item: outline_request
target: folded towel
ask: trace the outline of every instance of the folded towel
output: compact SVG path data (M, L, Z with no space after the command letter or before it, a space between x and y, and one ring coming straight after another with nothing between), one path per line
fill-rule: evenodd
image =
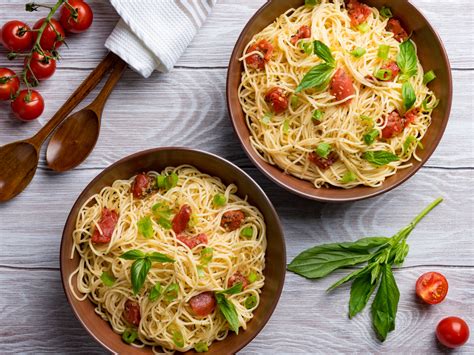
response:
M126 61L131 68L139 73L144 77L149 77L154 70L165 72L170 71L189 44L210 13L217 0L109 0L121 18L105 44L106 47Z

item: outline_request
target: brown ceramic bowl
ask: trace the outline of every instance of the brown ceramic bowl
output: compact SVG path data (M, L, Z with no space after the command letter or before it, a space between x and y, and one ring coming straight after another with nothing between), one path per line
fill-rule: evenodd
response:
M127 157L108 167L93 180L84 190L78 198L73 207L66 222L61 243L60 256L61 275L64 290L68 300L76 316L88 332L101 344L111 352L123 354L152 354L151 347L138 349L124 343L119 335L114 332L108 322L101 319L94 311L94 305L90 300L79 301L74 298L69 288L68 279L71 274L78 266L79 258L76 253L73 259L69 258L72 246L72 236L78 212L85 201L92 195L98 192L105 186L110 186L116 179L127 179L136 174L145 171L155 170L159 171L168 166L177 166L183 164L191 164L201 171L220 178L226 184L235 183L238 188L238 195L242 197L248 196L248 201L262 212L267 226L267 232L268 244L266 254L266 266L264 272L266 279L261 296L261 303L254 313L254 317L248 324L248 328L237 335L233 333L224 340L214 342L210 348L208 354L231 354L237 352L250 342L264 327L277 305L284 283L286 264L286 256L283 232L279 218L273 206L261 188L243 171L231 163L215 155L200 151L183 148L158 148L137 153ZM189 354L196 353L189 350Z
M238 98L238 88L240 83L243 66L239 59L242 55L246 45L252 37L289 9L298 7L304 4L304 0L270 0L250 19L237 41L229 63L227 82L227 99L229 114L236 133L245 151L254 164L268 177L279 185L288 190L303 197L315 200L331 202L342 202L359 200L375 196L391 190L404 182L418 171L433 153L441 139L448 121L452 99L452 81L450 65L446 52L440 38L424 16L411 4L406 0L362 0L366 4L379 8L386 6L390 7L395 17L399 18L406 29L413 32L412 38L417 45L419 58L426 72L433 69L438 78L429 85L440 100L440 104L433 112L431 125L422 142L426 149L418 152L421 162L412 159L413 166L398 172L394 175L386 179L381 187L374 188L361 186L351 189L345 189L332 187L316 189L312 183L284 173L281 169L262 160L256 153L250 143L249 138L250 134L245 121L245 117Z

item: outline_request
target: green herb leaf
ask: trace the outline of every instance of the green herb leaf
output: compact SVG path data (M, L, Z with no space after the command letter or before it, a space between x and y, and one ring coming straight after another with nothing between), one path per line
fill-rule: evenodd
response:
M164 297L167 302L170 302L176 299L178 296L179 287L177 283L173 283L169 285L168 285L164 292Z
M371 281L371 275L369 272L365 272L354 279L354 280L351 286L349 305L349 317L352 318L364 309L370 297L374 291L377 285L377 282L373 283Z
M130 344L132 343L137 339L138 335L136 329L131 328L127 328L122 334L122 339L125 343Z
M368 270L368 266L365 266L364 268L356 270L342 278L330 286L330 287L325 291L330 292L336 288L354 279L362 274Z
M329 47L322 42L318 40L313 41L314 47L314 52L317 56L323 60L329 65L334 68L336 63L334 58Z
M395 249L395 253L393 263L397 265L402 265L405 259L408 254L409 250L409 246L404 239L403 242Z
M367 22L365 22L360 24L356 27L360 32L364 33L368 32L370 29L370 27Z
M146 277L151 267L151 261L146 258L140 259L134 261L131 268L131 278L133 293L136 294L140 291L146 279Z
M346 171L341 180L340 179L341 183L345 184L356 181L357 180L357 176L351 171Z
M144 237L148 239L153 237L154 233L153 229L153 225L150 216L145 216L147 217L142 217L137 223L139 233Z
M401 71L404 75L406 80L417 74L418 70L417 68L418 60L415 47L411 40L408 40L400 44L400 50L397 56L397 64Z
M237 312L235 307L233 303L225 297L225 295L221 293L216 293L215 295L218 307L220 311L223 315L229 324L229 328L237 334L239 330L239 321Z
M377 167L383 166L395 161L399 160L398 156L397 156L390 152L384 151L368 151L363 154L362 158Z
M175 262L175 260L169 257L164 254L156 252L154 252L146 254L146 256L150 261L155 262L159 262L163 263L170 262Z
M157 282L151 289L149 295L149 300L153 302L156 301L161 294L162 292L162 287L160 282Z
M326 143L323 142L318 145L315 151L317 155L318 155L323 158L327 158L328 157L330 153L332 148L330 144Z
M319 90L321 90L327 86L332 76L334 69L332 66L326 63L322 63L312 68L303 78L301 82L298 86L295 91L297 93L310 88L316 88Z
M253 228L251 227L245 227L241 230L240 235L241 236L245 238L251 238L253 235Z
M379 136L379 132L377 129L373 129L363 136L364 142L369 146L374 143L375 139Z
M128 260L135 260L146 257L145 256L145 255L142 251L138 250L134 249L136 250L130 250L121 255L120 254L120 258Z
M227 203L227 199L224 194L218 193L213 198L213 204L217 206L223 206Z
M351 51L351 55L357 58L359 58L366 54L366 49L365 49L361 47L358 47Z
M249 296L248 296L244 303L246 309L252 309L256 307L257 305L257 297L255 295L251 295Z
M232 287L225 290L216 292L216 293L223 294L233 295L242 292L243 286L241 282L239 282L232 286Z
M113 286L116 281L116 279L112 274L105 272L103 272L100 277L100 278L102 282L105 286L109 287Z
M318 121L320 122L324 114L324 112L320 110L315 110L312 115L312 120Z
M199 342L194 345L194 350L199 353L203 352L207 352L208 350L208 346L206 342Z
M408 149L413 142L417 141L417 138L412 135L409 135L406 139L403 145L403 154L405 154L408 150Z
M209 247L207 247L201 250L200 259L201 264L205 266L209 264L209 262L211 262L213 258L213 248Z
M402 89L402 95L404 107L407 112L412 106L413 106L416 101L416 95L413 87L410 82L409 83L408 81L403 84Z
M429 83L435 79L436 79L436 76L433 70L430 70L430 71L424 74L423 80L423 84L427 85Z
M392 271L391 265L387 264L383 264L381 267L381 278L380 285L372 305L372 322L377 335L381 341L385 340L389 332L395 329L395 321L400 294L395 280Z
M392 12L390 8L384 6L384 7L381 8L379 12L382 17L389 18L393 17L393 16Z
M184 340L182 332L178 330L173 330L172 335L173 342L177 348L182 348L184 347Z
M368 251L381 246L389 242L390 238L376 236L378 237L368 237L362 238L353 242L348 242L338 243L339 246L344 249L354 251Z

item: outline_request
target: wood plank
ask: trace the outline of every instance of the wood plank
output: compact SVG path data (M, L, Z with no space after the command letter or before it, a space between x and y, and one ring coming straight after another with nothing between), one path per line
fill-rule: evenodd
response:
M434 270L430 266L395 270L401 296L395 331L390 334L386 342L382 344L376 340L370 325L370 313L368 309L350 321L346 316L349 290L346 286L327 295L325 288L344 273L339 272L327 280L312 282L292 274L287 274L287 282L278 306L272 318L257 338L239 353L244 354L333 353L337 352L366 353L443 353L447 351L435 341L434 330L439 320L446 316L453 315L462 316L470 325L474 324L474 292L471 281L474 277L474 270L455 267L437 267L436 270L445 274L451 284L447 299L440 306L423 306L414 296L414 287L417 277L424 272ZM59 272L50 270L38 270L34 271L1 269L0 282L3 286L0 301L2 312L0 319L0 336L2 340L2 353L74 353L102 354L106 353L82 327L73 315L62 290ZM471 341L455 353L466 354L474 352L474 342Z

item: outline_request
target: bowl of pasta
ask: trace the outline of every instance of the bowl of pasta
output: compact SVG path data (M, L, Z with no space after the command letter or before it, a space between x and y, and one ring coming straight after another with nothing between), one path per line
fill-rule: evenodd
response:
M227 100L229 115L236 133L245 151L254 164L268 177L281 186L296 194L311 199L330 202L353 201L375 196L394 188L414 175L433 153L441 139L448 121L452 99L452 80L449 60L440 38L424 16L406 0L300 0L276 1L269 0L249 21L236 43L229 65L227 81Z
M211 354L235 353L251 341L265 325L277 305L284 283L286 264L285 244L281 224L274 208L262 190L247 174L231 163L213 154L185 148L156 148L129 156L108 167L87 186L76 201L67 219L62 237L60 258L62 282L66 296L77 318L92 336L112 353L188 353L207 352Z

